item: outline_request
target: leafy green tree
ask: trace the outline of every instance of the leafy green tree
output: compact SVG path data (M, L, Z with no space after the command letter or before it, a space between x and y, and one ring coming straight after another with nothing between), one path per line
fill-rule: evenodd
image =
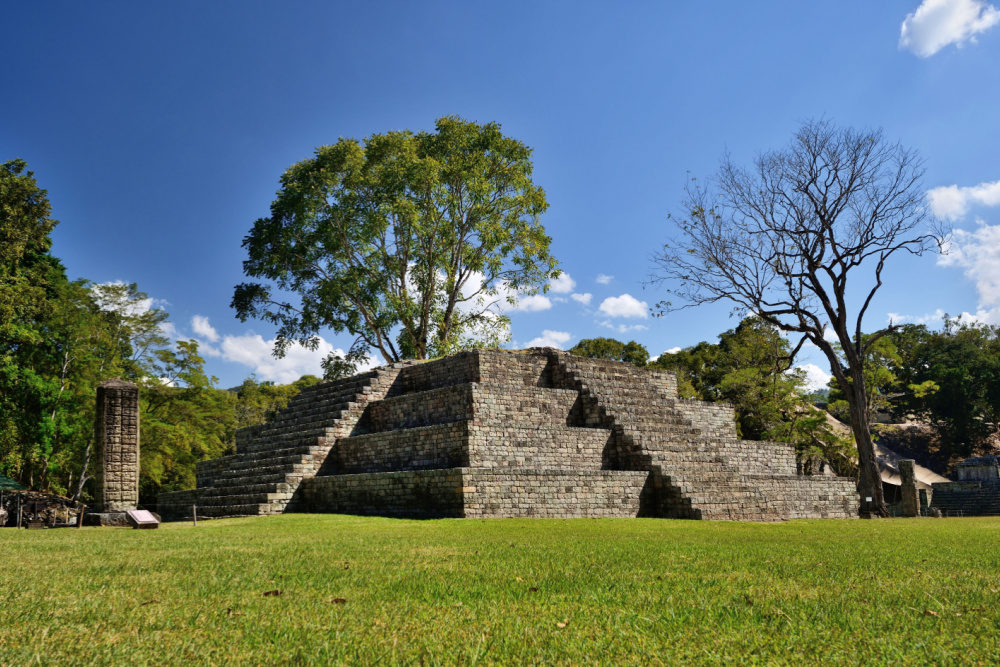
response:
M305 375L290 385L277 385L269 381L259 382L252 376L246 379L236 391L235 411L237 428L242 428L262 424L273 420L277 413L288 405L289 401L304 389L318 383L320 379L312 375Z
M39 476L44 477L51 457L56 428L50 413L59 387L34 351L46 343L46 332L41 324L51 312L53 294L66 279L62 267L49 253L51 242L49 234L58 222L50 217L51 210L46 191L40 188L24 160L11 160L0 166L0 469L32 484Z
M370 136L363 142L343 138L285 171L269 217L257 220L243 244L249 255L243 266L248 277L264 281L237 285L232 303L241 321L256 317L279 326L275 353L281 355L294 340L314 346L322 328L356 335L355 351L377 350L386 361L440 355L471 344L498 345L509 338L508 319L497 309L505 301L514 303L517 294L537 294L558 272L539 218L548 207L543 190L532 182L531 148L502 134L496 123L482 125L453 117L438 119L435 133L392 132Z
M229 393L213 389L214 379L206 376L194 342L171 343L162 330L169 317L133 284L93 285L84 280L69 281L60 262L50 254L50 233L57 222L51 219L49 202L23 161L15 160L0 166L0 470L33 488L86 498L86 485L91 477L96 387L101 381L118 376L140 384L141 467L140 494L148 501L158 489L186 487L194 483L194 462L219 455L232 441L235 418Z
M52 243L49 235L58 222L50 217L51 208L46 191L39 187L33 173L27 170L27 163L18 158L0 165L0 343L2 352L10 353L10 347L28 335L19 324L31 321L43 310L47 301L46 288L54 262L48 252Z
M215 458L224 454L234 440L236 422L233 397L229 392L215 388L216 378L206 376L196 341L180 341L172 348L160 348L153 351L148 373L142 379L140 387L140 436L142 447L140 478L140 500L151 504L159 492L195 487L195 465L198 461Z
M927 420L937 428L941 436L941 455L947 458L961 458L990 451L990 441L1000 434L1000 327L946 317L942 331L929 331L926 327L910 325L901 330L896 340L902 351L898 371L901 393L896 411L901 414L913 414Z
M876 412L886 410L891 407L890 395L898 389L896 371L902 363L902 358L899 353L893 336L882 337L868 343L869 334L863 334L862 338L866 352L863 360L864 394L864 406L869 424L874 422ZM850 405L838 382L831 377L828 410L842 421L850 422ZM853 386L853 374L848 374L848 384ZM841 360L845 368L850 368L845 357ZM840 344L835 344L835 349L842 350Z
M599 337L591 339L584 339L580 341L572 348L568 352L579 356L627 362L639 367L645 367L649 359L649 353L645 347L634 341L624 343L612 338Z
M759 318L745 318L736 328L720 335L718 345L704 342L676 353L661 355L651 366L675 371L689 381L697 399L708 401L725 401L733 405L737 421L737 432L741 438L751 440L774 440L795 444L800 460L805 461L818 456L829 460L839 473L851 472L854 464L844 450L848 445L830 429L822 412L814 408L805 389L805 373L791 367L792 359L790 346L777 327Z

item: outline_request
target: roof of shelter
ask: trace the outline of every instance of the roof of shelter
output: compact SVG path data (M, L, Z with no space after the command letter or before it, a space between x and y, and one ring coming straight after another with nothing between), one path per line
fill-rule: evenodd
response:
M26 488L18 483L12 479L0 473L0 490L23 490Z

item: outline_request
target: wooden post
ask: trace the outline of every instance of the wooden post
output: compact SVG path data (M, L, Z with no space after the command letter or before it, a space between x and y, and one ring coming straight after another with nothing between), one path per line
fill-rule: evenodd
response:
M81 503L81 506L78 515L78 522L77 527L78 529L82 528L83 523L83 519L86 507L86 505Z
M22 514L21 496L19 494L18 501L18 513L17 528L19 529L21 528Z
M197 506L193 504L193 521L195 527L197 524Z
M903 514L908 517L915 517L920 516L920 505L918 492L915 475L915 460L898 460L898 468L900 473Z

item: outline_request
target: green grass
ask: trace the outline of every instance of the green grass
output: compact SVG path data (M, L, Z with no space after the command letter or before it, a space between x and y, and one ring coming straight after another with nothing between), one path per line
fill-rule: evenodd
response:
M1000 655L1000 519L805 521L766 525L655 520L470 520L412 521L320 515L286 516L166 525L156 532L121 529L0 530L0 664L243 665L276 664L691 664L998 664Z

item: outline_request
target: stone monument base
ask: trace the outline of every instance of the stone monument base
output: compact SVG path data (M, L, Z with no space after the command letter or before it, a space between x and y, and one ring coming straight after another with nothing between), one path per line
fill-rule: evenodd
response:
M83 526L97 526L126 527L130 526L126 512L103 512L97 513L85 512L83 522Z

